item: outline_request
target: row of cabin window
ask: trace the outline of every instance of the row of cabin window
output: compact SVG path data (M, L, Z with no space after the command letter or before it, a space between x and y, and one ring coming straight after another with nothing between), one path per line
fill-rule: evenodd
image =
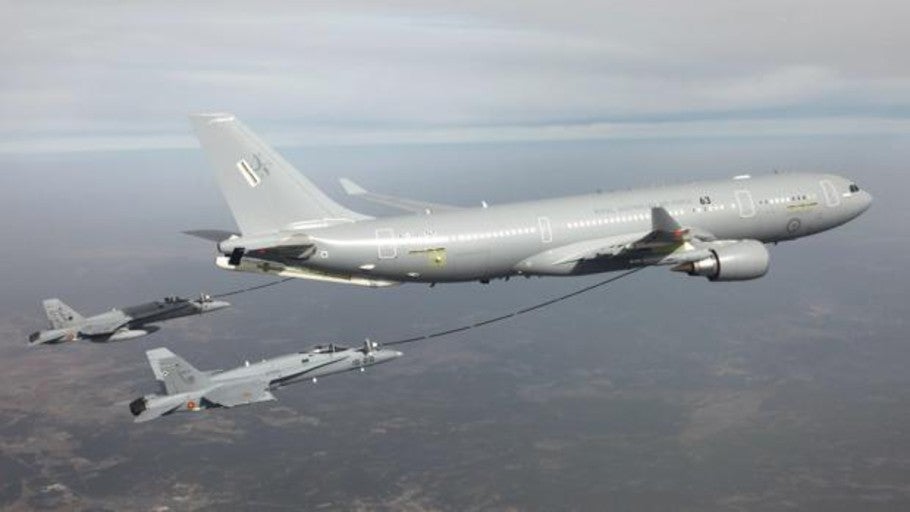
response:
M782 203L801 201L812 200L816 199L814 194L799 194L794 196L763 199L758 201L759 204L763 205L784 204Z
M636 214L607 218L584 221L571 222L566 224L567 228L572 229L583 227L634 221L650 220L650 213L645 214ZM701 213L725 210L727 205L721 204L715 204L692 208L692 213ZM680 209L668 211L670 215L675 217L684 215L687 211ZM735 208L734 203L729 206Z
M484 233L457 235L450 237L446 236L440 237L440 241L448 242L451 238L452 241L470 241L483 239L498 238L509 236L515 236L525 234L533 234L537 232L537 228L521 228L517 229L513 229ZM435 235L429 232L424 234L415 236L408 233L402 233L399 237L399 243L406 243L409 241L416 243L423 243L425 238L433 238Z
M455 241L468 241L493 238L500 238L508 236L514 236L526 234L532 234L536 233L537 229L528 227L530 228L524 228L504 230L495 232L473 234L461 235L457 235L453 237Z

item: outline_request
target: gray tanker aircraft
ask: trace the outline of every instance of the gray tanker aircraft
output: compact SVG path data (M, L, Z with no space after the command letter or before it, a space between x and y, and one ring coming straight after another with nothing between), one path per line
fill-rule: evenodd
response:
M657 265L714 281L752 280L766 274L771 260L765 244L796 239L837 227L859 216L871 205L872 197L849 179L829 174L786 173L754 177L743 175L729 179L511 204L461 208L371 193L349 180L341 180L348 194L408 211L409 215L374 218L354 212L332 200L229 113L191 115L196 133L215 170L219 184L241 233L212 230L187 232L216 242L220 253L215 264L224 269L377 287L409 282L429 283L488 280L516 276L572 276Z
M315 382L318 377L354 370L362 370L366 367L390 361L401 356L401 352L382 348L367 340L361 348L347 348L334 345L319 346L310 351L286 355L251 364L247 362L243 366L227 371L200 371L166 348L153 349L146 353L154 374L162 389L161 394L146 395L130 402L129 407L135 422L144 422L177 412L197 412L209 409L223 407L229 408L259 402L276 400L271 391L284 386L307 380Z
M160 329L150 324L172 319L216 311L231 306L228 302L213 300L208 296L203 294L196 300L172 297L135 306L113 309L107 312L86 318L58 299L48 299L43 301L43 306L51 326L50 330L35 332L29 336L29 345L52 344L82 340L88 340L96 342L110 342L127 340L147 335Z

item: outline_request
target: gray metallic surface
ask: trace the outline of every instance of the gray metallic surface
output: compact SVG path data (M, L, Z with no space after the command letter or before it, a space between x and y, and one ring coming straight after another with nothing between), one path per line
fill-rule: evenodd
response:
M230 306L229 302L214 300L204 297L193 300L176 297L172 297L161 300L112 310L89 317L83 317L57 299L45 300L45 309L53 329L34 333L29 338L29 345L51 344L69 341L86 340L97 342L120 341L146 335L158 330L157 326L149 325L163 321L220 310Z
M367 341L361 348L348 348L331 345L315 348L308 352L295 353L251 363L227 371L203 372L196 369L177 355L164 348L153 349L146 353L154 373L162 388L162 393L142 397L133 401L130 407L136 422L148 421L175 412L196 412L211 408L232 407L258 402L276 400L271 391L291 384L307 380L315 381L318 377L355 370L362 370L366 367L390 361L401 356L401 352L380 348Z
M517 275L580 275L650 265L678 265L711 255L704 242L754 240L767 244L790 240L828 230L856 218L871 205L871 196L844 177L828 174L781 174L699 182L689 184L468 209L440 211L375 219L360 215L332 202L229 113L193 117L195 129L217 172L219 183L243 234L220 242L218 265L230 269L375 286L404 282L485 281ZM350 181L343 183L348 192L395 204L396 198L370 193ZM241 163L266 158L269 172L257 172L253 181ZM660 235L660 226L679 225L685 230L676 241ZM415 201L399 199L400 206L413 208ZM659 218L652 219L653 207L661 207Z

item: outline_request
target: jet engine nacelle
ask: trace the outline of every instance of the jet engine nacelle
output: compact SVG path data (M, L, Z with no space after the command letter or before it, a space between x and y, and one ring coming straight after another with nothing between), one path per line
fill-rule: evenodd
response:
M80 340L79 330L65 329L54 329L46 331L41 331L33 333L29 336L29 345L54 344Z
M177 412L193 412L200 411L209 407L199 393L182 393L175 395L147 395L136 399L129 403L129 409L131 413L136 419L137 422L145 422L159 417Z
M692 276L705 276L711 281L738 281L756 279L765 275L769 269L770 257L768 250L761 242L753 240L747 240L723 245L714 245L708 248L711 256L694 262L685 263L673 268L673 270L684 272Z

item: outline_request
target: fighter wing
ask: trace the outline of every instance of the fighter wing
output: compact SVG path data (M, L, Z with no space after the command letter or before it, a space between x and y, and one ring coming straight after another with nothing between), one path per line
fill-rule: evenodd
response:
M270 382L266 379L258 379L256 380L246 380L233 383L228 383L217 386L212 391L205 393L205 399L225 407L231 407L248 404L256 402L271 401L277 400L268 388Z
M369 201L399 209L416 213L426 213L452 211L460 210L464 208L456 206L440 204L390 196L373 193L366 190L352 181L346 178L340 178L340 182L345 191L348 195L357 196Z
M126 327L132 318L121 311L115 309L97 316L89 318L84 325L79 330L80 334L87 336L102 336L114 333L120 329Z

